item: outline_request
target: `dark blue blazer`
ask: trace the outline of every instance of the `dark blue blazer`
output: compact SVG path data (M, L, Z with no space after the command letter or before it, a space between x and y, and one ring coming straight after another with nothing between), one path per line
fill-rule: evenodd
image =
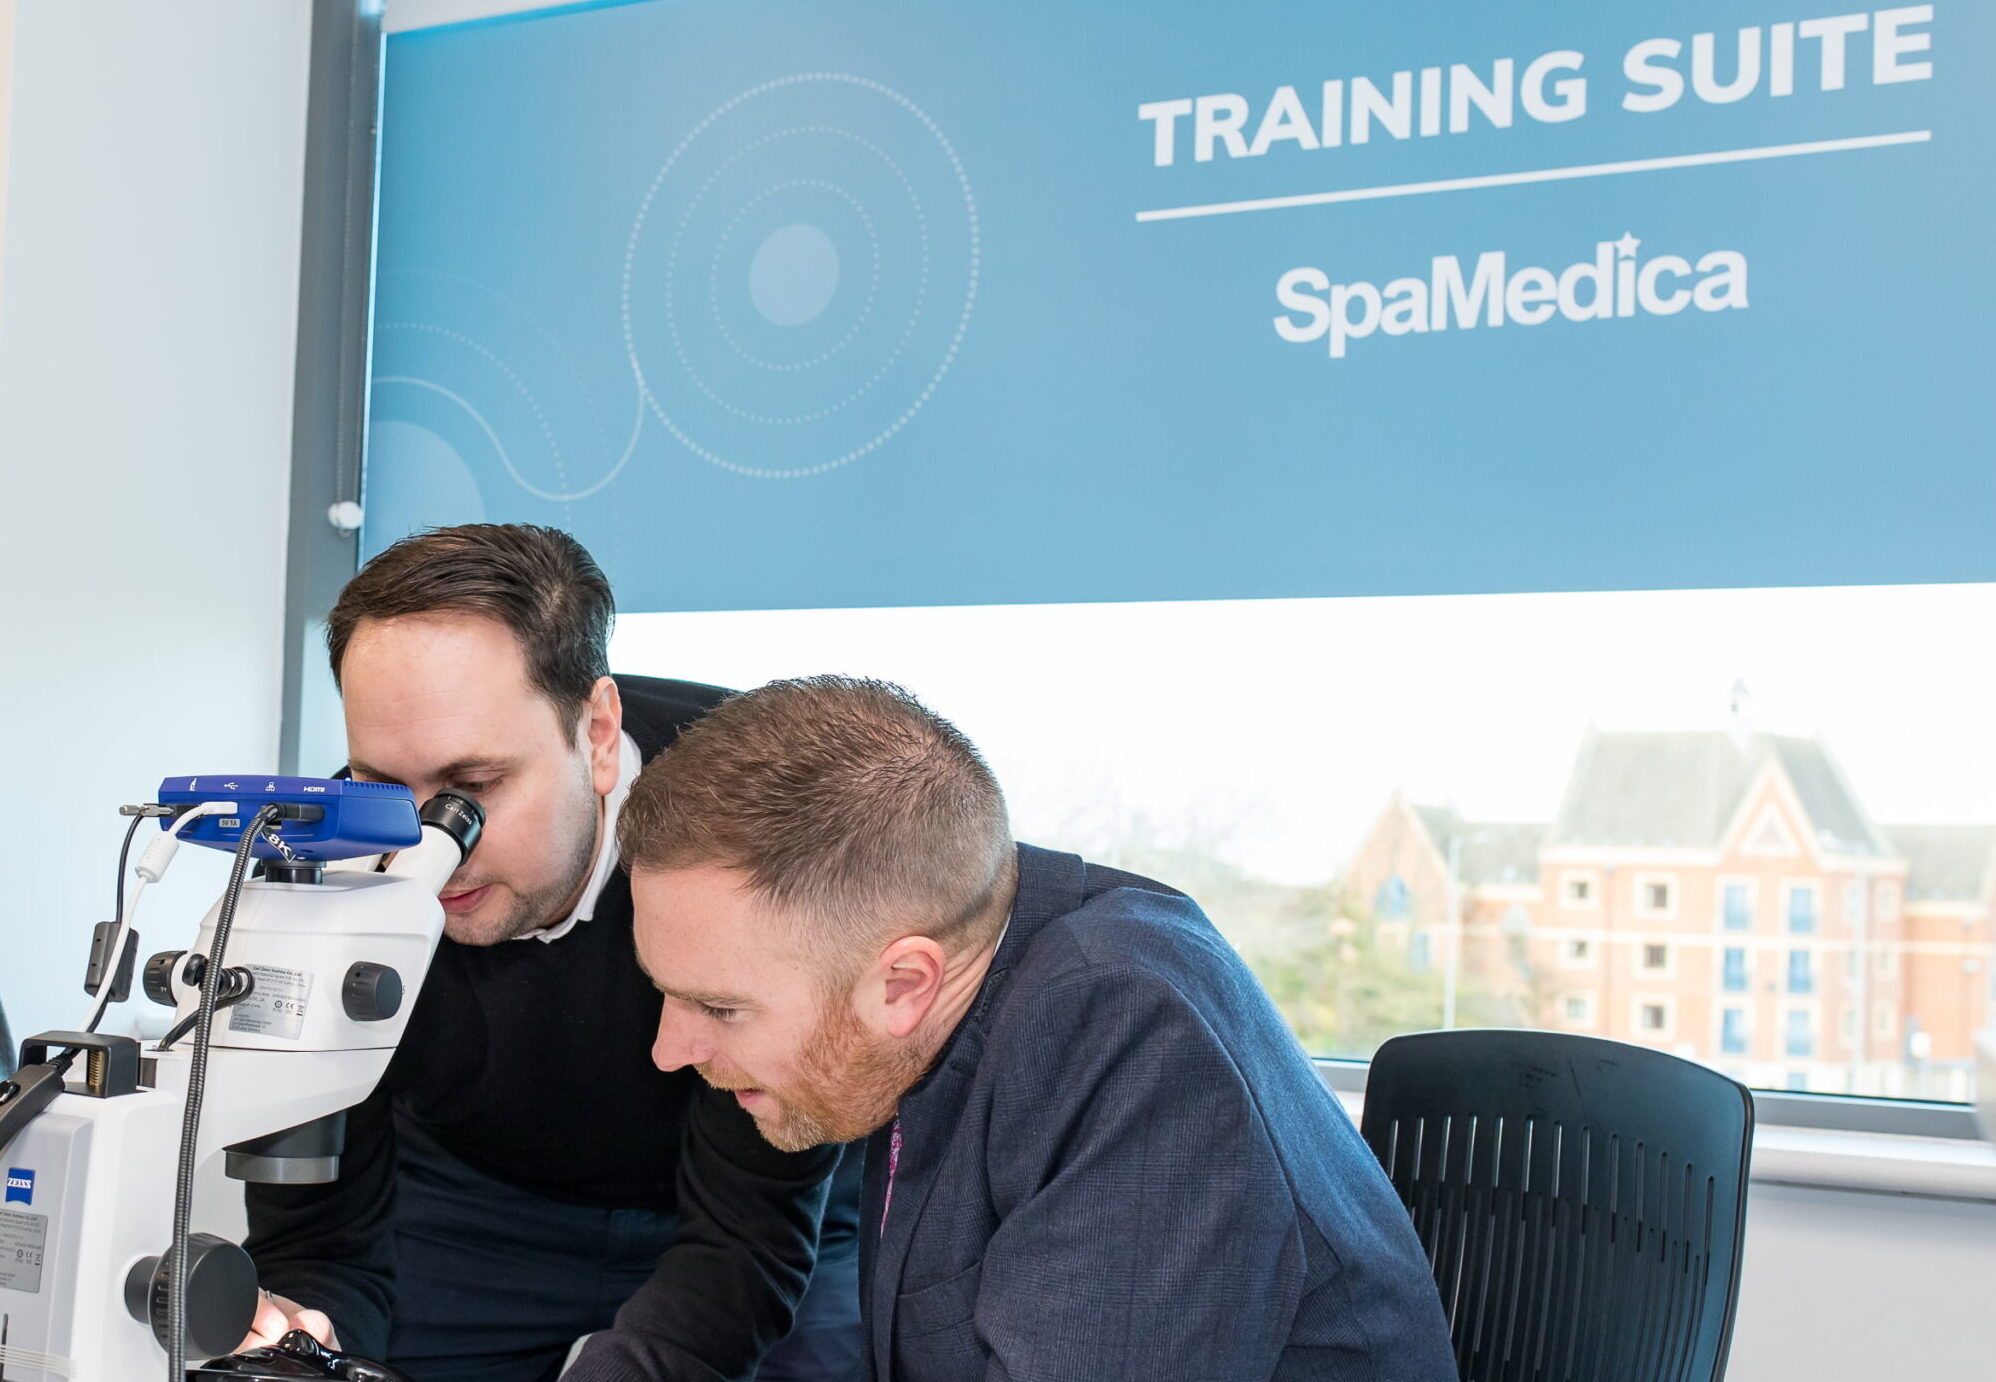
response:
M889 1128L870 1139L861 1231L862 1299L875 1382L1256 1382L1260 1379L1387 1382L1450 1382L1456 1375L1437 1292L1407 1216L1370 1152L1246 967L1190 898L1148 880L1022 845L1018 896L1007 932L974 1004L926 1077L901 1101L899 1159L889 1200Z

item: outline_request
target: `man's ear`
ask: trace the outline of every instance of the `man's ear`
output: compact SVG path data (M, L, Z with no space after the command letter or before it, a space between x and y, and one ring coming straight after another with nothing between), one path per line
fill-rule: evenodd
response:
M585 709L581 729L589 759L593 789L598 796L606 796L615 788L621 763L622 733L621 695L612 677L605 676L597 680Z
M896 940L884 949L868 974L867 991L872 1011L864 1016L889 1036L899 1039L912 1035L932 1009L940 993L945 969L945 954L936 940L922 936L909 936Z

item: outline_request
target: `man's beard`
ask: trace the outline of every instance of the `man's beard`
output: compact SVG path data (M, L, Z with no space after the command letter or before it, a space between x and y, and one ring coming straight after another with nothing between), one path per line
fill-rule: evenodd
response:
M756 1125L766 1141L783 1152L800 1152L819 1145L850 1142L871 1133L894 1118L901 1097L922 1075L928 1060L914 1047L874 1037L841 996L824 1002L817 1026L804 1045L791 1086L780 1090L754 1084L747 1078L711 1065L697 1067L703 1078L719 1089L759 1088L776 1107L780 1117L755 1116Z
M573 818L590 822L572 837L555 881L523 894L504 882L498 884L503 910L458 928L447 917L446 932L457 943L477 946L492 945L517 938L524 933L557 924L565 918L556 914L576 897L595 864L601 815L600 799L589 789L586 798L594 811L587 817L579 809Z

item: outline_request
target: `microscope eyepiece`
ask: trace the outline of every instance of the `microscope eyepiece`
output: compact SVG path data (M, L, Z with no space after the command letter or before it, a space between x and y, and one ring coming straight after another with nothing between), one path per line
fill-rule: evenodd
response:
M468 858L475 847L482 832L485 816L484 810L476 800L457 792L443 790L423 804L419 813L422 824L435 826L446 832L459 846L462 858Z

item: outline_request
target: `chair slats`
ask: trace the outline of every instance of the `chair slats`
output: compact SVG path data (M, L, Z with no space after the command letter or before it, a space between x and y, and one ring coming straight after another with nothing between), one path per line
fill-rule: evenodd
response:
M1362 1128L1413 1222L1434 1274L1463 1382L1715 1382L1722 1377L1736 1296L1752 1113L1745 1089L1704 1067L1642 1048L1585 1037L1514 1031L1422 1033L1389 1041L1373 1058Z

